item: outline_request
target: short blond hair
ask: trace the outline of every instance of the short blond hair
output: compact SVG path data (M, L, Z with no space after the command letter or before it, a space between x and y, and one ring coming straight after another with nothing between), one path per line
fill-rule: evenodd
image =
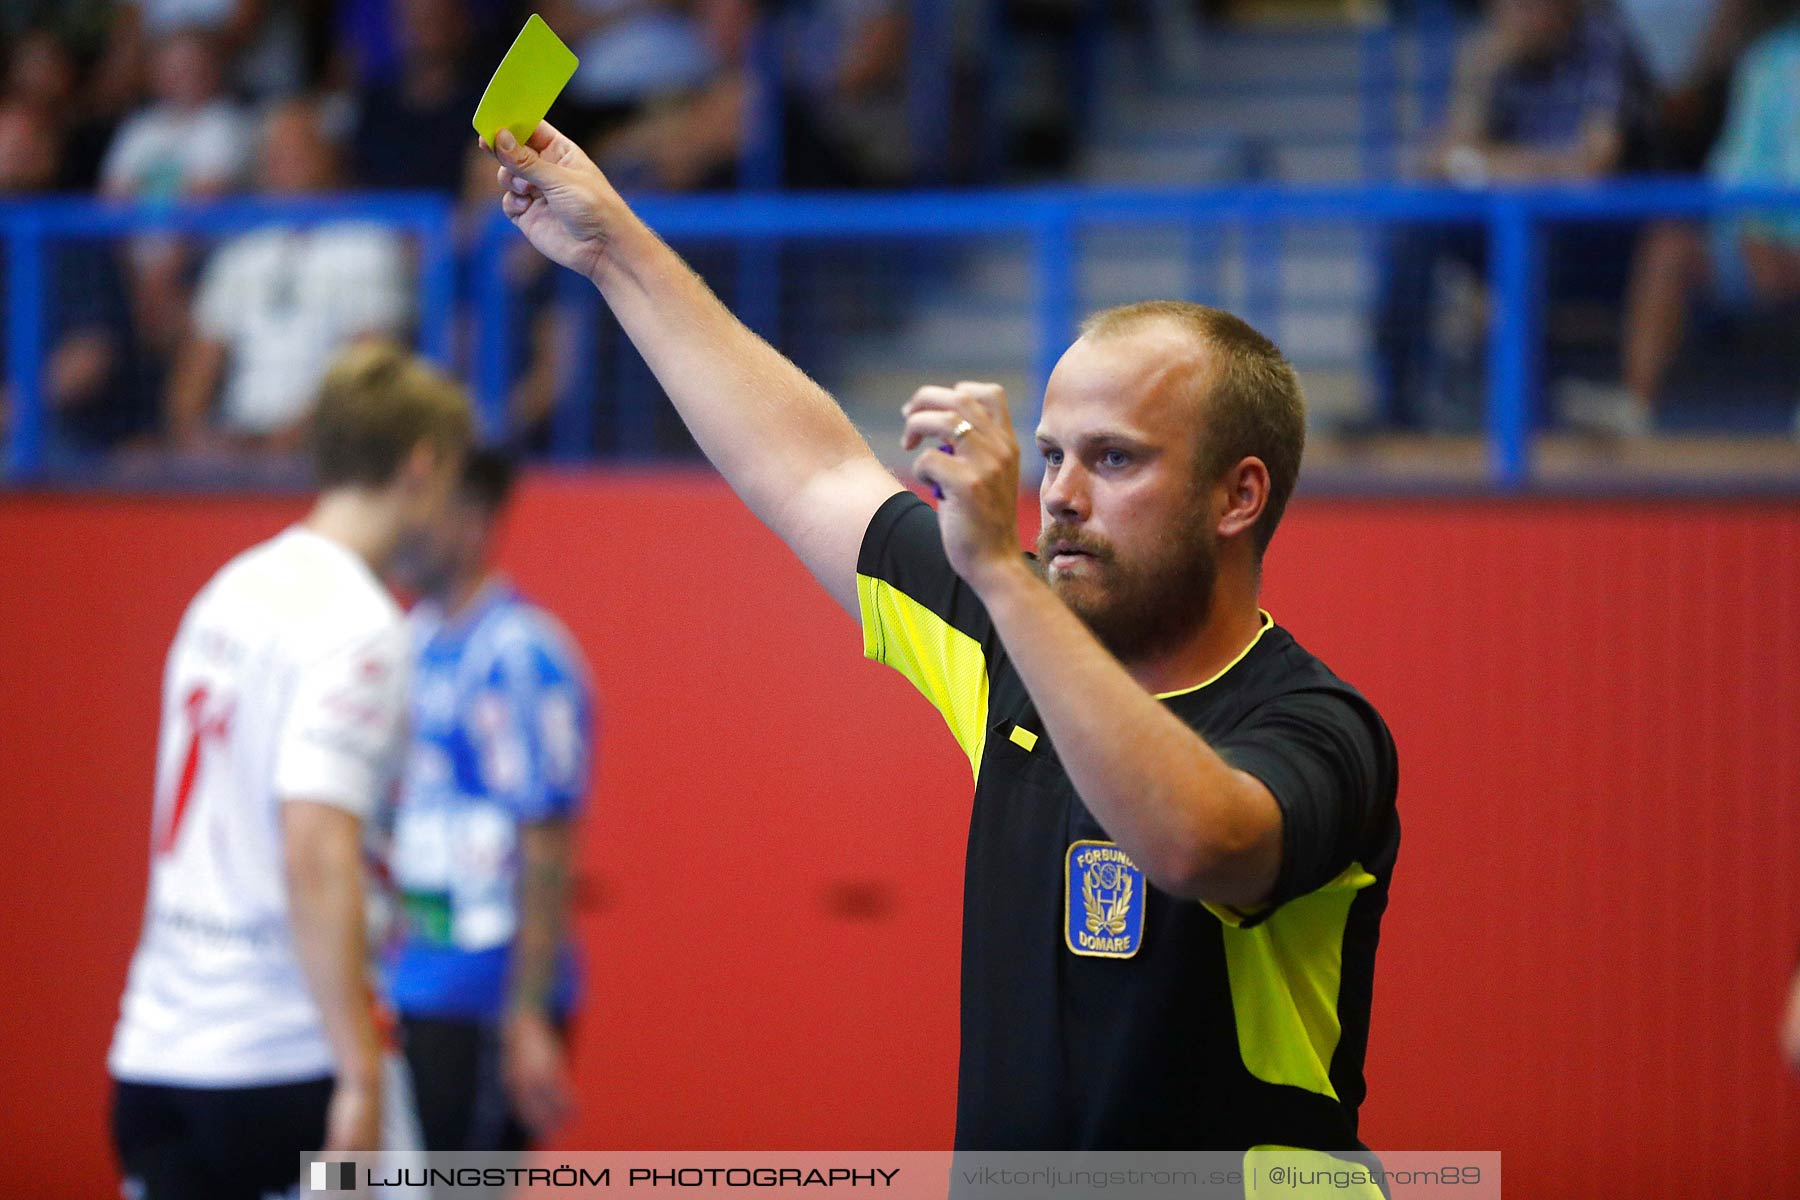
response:
M1208 484L1244 457L1257 456L1269 470L1270 488L1265 508L1251 532L1257 559L1263 557L1297 482L1304 447L1306 418L1303 389L1293 366L1271 340L1240 318L1224 310L1186 301L1152 300L1106 309L1092 315L1081 325L1081 336L1097 338L1131 332L1154 320L1170 321L1211 352L1210 386L1202 399L1203 433L1196 448L1199 478Z
M312 448L318 487L382 486L392 481L409 453L420 443L429 442L448 454L462 454L472 441L473 421L469 397L461 384L431 363L394 342L382 338L357 341L338 355L325 374L312 420Z

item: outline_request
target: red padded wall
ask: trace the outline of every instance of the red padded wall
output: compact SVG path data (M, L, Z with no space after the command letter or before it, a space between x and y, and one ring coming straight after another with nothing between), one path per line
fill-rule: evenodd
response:
M1266 606L1383 709L1401 746L1404 843L1379 962L1365 1134L1380 1148L1500 1149L1511 1195L1800 1195L1800 1090L1777 1062L1775 1024L1800 930L1800 510L1773 502L1340 501L1301 498L1271 551ZM715 480L702 474L539 476L523 489L504 556L525 589L562 615L590 655L605 702L601 768L581 848L592 999L580 1028L581 1114L562 1142L584 1148L943 1146L951 1134L959 887L969 774L947 733L900 679L859 659L859 633ZM299 502L243 498L12 497L0 500L0 829L11 852L1 877L0 1166L29 1172L42 1197L112 1194L102 1060L142 902L155 699L164 646L188 597L226 557L299 515Z

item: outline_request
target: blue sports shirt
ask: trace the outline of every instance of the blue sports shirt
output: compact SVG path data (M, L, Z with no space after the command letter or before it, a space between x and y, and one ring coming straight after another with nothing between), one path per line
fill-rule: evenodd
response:
M449 621L437 604L421 603L409 617L416 653L410 700L411 742L406 772L395 810L389 859L407 919L389 965L391 1001L401 1014L495 1020L504 1012L513 938L517 933L521 825L573 816L579 809L590 766L593 703L585 663L566 630L505 583L489 583L466 610ZM573 952L563 947L551 1007L565 1014L574 1002L577 984Z

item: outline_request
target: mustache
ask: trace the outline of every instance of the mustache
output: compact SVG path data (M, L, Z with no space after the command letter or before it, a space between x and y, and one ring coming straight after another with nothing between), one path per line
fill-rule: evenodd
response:
M1040 557L1052 546L1060 543L1070 549L1091 555L1099 561L1112 557L1112 549L1109 543L1076 526L1060 522L1054 522L1041 531L1038 546Z

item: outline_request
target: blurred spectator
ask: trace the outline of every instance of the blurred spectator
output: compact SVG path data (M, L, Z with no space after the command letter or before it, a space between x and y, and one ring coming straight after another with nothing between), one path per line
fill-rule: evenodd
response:
M194 449L214 444L297 449L311 401L330 359L348 342L362 335L397 333L406 321L409 283L404 241L386 229L361 222L343 221L304 228L267 228L224 243L205 267L199 285L191 331L181 350L168 393L168 427L177 448ZM266 194L291 196L330 191L343 186L339 148L324 135L315 104L293 100L274 109L264 122L259 185ZM209 425L208 414L217 402L217 416Z
M899 186L907 181L913 170L905 91L908 38L907 7L898 0L787 0L779 5L789 91L784 101L785 184L798 188Z
M92 191L97 185L101 158L113 135L114 123L96 115L81 87L81 72L74 53L63 37L50 26L36 26L23 32L12 44L6 61L5 98L28 109L40 128L55 128L62 146L57 185L68 190Z
M1800 210L1777 214L1757 213L1719 219L1709 229L1681 223L1660 224L1651 230L1634 265L1626 306L1623 385L1604 387L1574 383L1563 390L1563 415L1571 424L1619 436L1645 435L1653 429L1655 405L1665 380L1681 349L1695 295L1707 296L1715 307L1740 311L1800 300ZM1725 127L1708 163L1708 175L1721 185L1800 186L1800 9L1755 44L1743 57L1735 77ZM1800 414L1797 410L1795 432L1800 435Z
M1619 8L1635 37L1661 97L1659 112L1660 164L1676 171L1703 170L1724 121L1734 71L1739 58L1750 44L1782 23L1791 7L1787 0L1620 0Z
M1084 67L1084 58L1092 53L1093 21L1098 9L1082 0L1018 0L1000 7L1007 52L998 63L985 58L980 65L981 85L996 94L994 104L1003 115L1005 163L1030 176L1057 178L1068 171L1077 152L1080 123L1091 98L1082 92L1093 74ZM964 155L975 160L974 171L993 168L982 161L988 148L978 137Z
M744 142L742 127L749 86L742 72L733 72L680 103L660 106L634 120L593 146L592 155L619 187L674 192L718 190L734 185Z
M290 96L317 85L321 79L328 37L327 4L320 0L253 0L253 6L260 9L248 40L236 49L233 58L233 83L242 94L254 100L270 100Z
M1465 45L1460 56L1448 128L1427 167L1428 176L1474 187L1489 183L1595 179L1647 165L1650 144L1650 94L1647 79L1616 19L1577 0L1494 0L1489 20ZM1466 227L1400 227L1389 240L1376 331L1383 423L1414 428L1425 423L1421 406L1437 271L1446 259L1482 274L1487 250L1482 231ZM1607 246L1608 237L1587 229L1561 253L1551 247L1549 292L1559 298L1603 288L1629 254L1629 242Z
M37 27L23 32L11 45L6 58L5 90L8 99L33 108L38 116L53 118L60 126L63 114L77 106L78 69L72 54L60 38L48 28Z
M371 84L360 90L353 148L355 182L374 189L435 189L456 195L462 189L475 139L470 121L485 82L471 78L469 56L469 10L462 0L397 0L400 59L398 76L391 81ZM503 51L495 48L494 63Z
M581 59L558 110L574 128L566 131L583 142L620 126L655 101L697 90L716 74L717 66L686 6L667 0L544 0L542 15Z
M42 388L55 431L76 450L109 446L145 429L150 419L140 391L131 387L128 327L120 282L104 243L61 238L49 242L46 256ZM47 192L55 185L60 148L57 129L40 123L37 112L17 102L0 103L0 200ZM0 312L8 311L6 259L8 241L0 238ZM11 378L4 341L0 339L0 396L8 392ZM0 408L11 412L11 396Z
M625 112L578 109L565 116L560 106L553 120L591 121L602 132L589 139L589 151L618 186L631 190L690 191L733 187L743 145L746 108L751 89L749 54L757 17L751 0L698 0L688 7L708 64L715 64L702 86L679 94L660 96L617 129L610 126ZM524 452L541 453L550 450L555 410L578 370L570 355L578 341L581 322L594 322L597 315L591 304L572 303L560 272L546 269L546 260L520 241L506 267L520 306L518 353L527 365L514 381L508 395L508 427L512 443ZM597 346L608 399L615 410L628 403L657 403L659 397L632 391L612 360L621 351L610 336L609 322L602 320ZM491 195L492 165L481 162L481 195ZM572 403L598 403L598 396L573 399ZM704 251L694 265L705 274Z
M117 0L6 0L0 7L0 44L12 43L35 30L46 29L85 55L97 54L117 19Z
M540 455L550 451L556 405L569 388L572 375L581 368L575 359L579 321L595 321L593 306L568 303L567 286L555 269L542 270L543 256L520 253L529 247L509 243L505 251L505 273L521 316L512 329L510 359L526 364L510 384L507 399L507 445L523 454ZM480 336L493 337L495 331L483 329Z
M724 188L733 185L744 143L746 109L753 85L749 58L758 15L749 0L700 0L693 9L709 60L719 66L704 86L674 100L656 105L611 134L596 139L590 153L622 187L686 191Z
M153 44L178 32L197 29L204 30L216 38L220 49L228 57L235 56L255 41L271 7L266 0L127 0L119 5L119 19L122 25L135 26L138 34Z
M772 23L783 65L781 186L799 189L900 186L910 179L913 168L905 100L905 70L908 28L904 6L895 0L778 0L762 15ZM701 0L695 9L711 60L722 65L706 84L673 102L655 106L594 147L595 158L629 184L684 190L730 185L744 151L748 111L757 85L751 45L757 11L748 0Z
M177 32L202 30L214 39L226 68L227 85L246 98L261 100L291 94L317 81L323 59L329 4L321 0L128 0L117 7L98 81L101 94L114 102L127 101L139 90L144 64L151 48Z
M166 201L217 196L237 187L249 164L255 129L246 111L223 94L220 46L214 35L200 28L171 33L156 44L152 62L153 103L124 120L107 152L101 167L102 193L114 199ZM149 348L165 354L181 337L187 308L186 254L167 238L139 238L131 247L131 282L134 322Z
M1661 165L1679 172L1700 169L1721 126L1733 63L1754 34L1753 10L1759 0L1619 0L1619 10L1636 43L1659 95L1659 137Z
M1651 92L1648 76L1619 23L1608 9L1587 7L1579 0L1494 0L1490 21L1465 46L1460 54L1448 128L1430 167L1431 175L1461 183L1592 179L1648 166L1652 131Z
M404 0L333 0L329 23L337 61L330 70L337 82L366 90L393 84L400 78L404 59L403 48L406 42ZM497 63L505 47L509 45L523 23L528 7L513 0L466 0L462 5L470 46L491 47L493 63Z

